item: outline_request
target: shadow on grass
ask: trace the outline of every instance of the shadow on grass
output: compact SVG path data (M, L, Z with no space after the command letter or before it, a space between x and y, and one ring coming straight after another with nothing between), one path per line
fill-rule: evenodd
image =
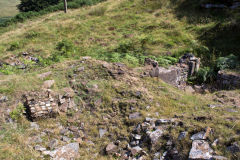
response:
M213 1L207 0L203 1L195 0L171 0L171 3L175 6L174 10L176 15L178 19L182 19L182 18L186 19L187 23L194 25L203 24L213 23L213 25L210 25L201 29L195 28L198 34L198 38L202 43L208 47L210 52L204 54L213 54L212 58L213 57L225 56L231 54L235 54L236 56L240 56L240 43L239 38L240 40L240 7L234 10L228 9L211 9L201 8L201 4Z

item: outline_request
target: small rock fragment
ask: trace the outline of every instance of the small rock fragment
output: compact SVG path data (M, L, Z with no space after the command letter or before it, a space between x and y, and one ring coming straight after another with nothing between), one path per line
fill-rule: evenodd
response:
M107 131L106 129L99 129L99 137L102 138L105 134Z
M54 83L55 85L55 80L46 80L48 81L44 81L43 88L51 89L49 88L53 87Z
M182 140L182 139L186 138L186 137L188 133L189 132L181 132L178 137L178 140Z
M109 143L106 148L107 155L108 154L112 154L117 151L117 147L118 148L114 143Z
M55 148L58 144L58 140L54 139L50 141L48 145L48 146L50 149L51 150L55 149Z
M130 114L129 117L130 120L135 120L141 118L141 114L138 112L137 112Z

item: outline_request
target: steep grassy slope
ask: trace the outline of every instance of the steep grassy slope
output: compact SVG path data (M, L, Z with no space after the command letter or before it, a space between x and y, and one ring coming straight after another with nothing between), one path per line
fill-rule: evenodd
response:
M239 133L240 129L239 116L239 109L229 105L210 109L207 104L217 103L212 101L213 94L199 95L189 94L167 85L160 80L147 77L142 78L141 73L145 70L142 66L143 60L146 56L157 56L160 64L173 63L167 55L173 55L177 56L190 51L200 56L207 61L214 57L210 55L204 58L209 51L207 43L203 43L199 37L200 33L214 27L217 21L209 19L208 23L194 23L188 19L189 17L178 10L182 0L175 4L171 1L150 0L145 5L142 0L131 1L127 0L110 0L95 6L72 10L67 14L60 12L50 14L11 26L6 31L0 35L0 59L5 62L20 61L28 66L25 70L18 69L18 66L3 65L1 72L5 74L0 76L0 94L8 97L9 101L1 104L0 111L1 115L7 115L22 104L21 97L26 91L41 91L44 80L54 79L56 83L52 89L55 93L61 92L66 87L70 87L73 79L77 88L75 99L79 112L72 111L66 114L62 114L55 119L44 119L38 122L40 129L36 131L32 130L29 121L22 114L16 123L6 123L4 118L0 120L0 159L42 159L39 153L32 148L38 143L27 138L40 136L42 140L40 145L47 147L50 140L54 138L60 141L59 147L66 142L61 141L60 126L68 127L73 125L79 127L83 122L85 139L80 146L81 159L116 159L116 157L104 155L104 149L108 143L120 139L122 147L127 144L133 127L145 117L166 118L175 118L184 123L183 127L175 127L170 134L176 139L181 131L187 131L192 134L202 130L208 126L213 129L213 134L208 138L209 142L219 139L219 145L214 148L217 154L236 160L239 156L226 151L226 147L232 143L240 140ZM112 62L123 62L128 66L124 75L118 79L113 78L104 66L113 65L99 60L104 60ZM131 112L140 112L143 116L138 122L131 122L128 117ZM177 146L180 151L187 155L191 144L189 139L182 145ZM22 58L22 52L28 52L31 56L38 57L40 62L36 63ZM98 131L99 127L107 129L107 133L103 138L99 138ZM51 70L52 75L40 80L37 75ZM83 60L82 56L92 56L93 60ZM96 87L98 92L89 92ZM84 67L81 71L77 71L79 67ZM135 93L141 93L140 97ZM239 91L233 93L238 95Z
M138 55L153 55L158 56L163 55L182 54L189 51L193 51L197 48L201 47L194 34L186 25L177 19L172 11L164 7L162 9L162 4L157 1L150 1L148 5L144 6L141 1L114 1L116 2L109 1L95 7L89 8L88 7L78 10L69 11L69 14L64 15L64 13L54 13L47 16L29 21L23 24L17 24L12 31L1 34L0 48L2 58L25 51L27 51L44 58L52 54L56 51L56 47L58 43L65 39L73 43L76 51L72 56L87 55L91 55L102 59L119 60L126 60L122 54L128 53L131 58L135 61L138 61Z

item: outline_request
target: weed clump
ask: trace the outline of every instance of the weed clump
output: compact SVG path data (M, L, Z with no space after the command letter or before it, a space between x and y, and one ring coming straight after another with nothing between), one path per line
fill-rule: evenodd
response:
M10 114L10 116L12 119L17 121L20 120L23 115L23 114L25 111L25 109L23 105L22 104L18 104L18 105Z

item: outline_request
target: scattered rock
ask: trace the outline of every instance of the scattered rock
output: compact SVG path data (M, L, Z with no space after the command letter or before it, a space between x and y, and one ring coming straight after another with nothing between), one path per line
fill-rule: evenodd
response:
M77 143L71 143L69 144L68 144L55 150L48 153L53 159L54 160L66 160L75 159L79 157L79 144Z
M0 99L0 103L3 103L8 101L8 97L6 96L2 96Z
M228 160L228 158L221 156L217 156L215 155L211 158L214 160Z
M140 119L141 118L141 114L138 112L134 112L136 113L133 113L129 115L129 119L132 120Z
M65 137L68 133L69 132L68 129L62 128L60 131L60 132L61 135L65 135Z
M40 79L44 79L51 75L52 73L50 70L49 72L41 73L43 74L39 74L36 76Z
M213 109L217 107L221 107L223 105L213 104L209 104L208 107Z
M79 67L79 69L78 67L76 71L78 72L81 72L85 70L85 67Z
M185 92L190 93L194 93L195 91L192 86L187 86L184 88Z
M155 121L155 125L158 126L160 126L162 124L167 124L171 123L171 120L165 119L159 119Z
M68 143L72 140L66 136L62 136L61 140Z
M132 156L133 155L134 156L140 153L141 151L142 153L142 148L138 146L134 147L131 149Z
M163 130L161 129L157 129L154 131L148 131L147 134L149 137L151 141L152 146L153 145L156 144L159 139L163 134Z
M106 150L107 154L112 154L117 151L117 147L118 148L114 143L111 143L107 145Z
M207 127L205 132L203 131L200 132L193 135L192 134L191 140L205 140L209 135L212 130L210 127Z
M31 129L38 130L39 130L39 125L35 122L31 122L30 125Z
M55 146L56 148L58 144L58 140L54 139L50 141L48 145L48 146L50 149L51 150L55 149Z
M240 147L237 142L236 142L231 145L232 146L227 147L227 150L233 153L235 153L240 152Z
M198 133L197 133L192 136L191 135L191 140L205 140L206 139L205 132L203 131Z
M36 145L34 148L34 150L41 152L46 151L46 148L43 147L39 145Z
M178 140L182 140L182 139L186 138L186 137L188 133L189 132L181 132L178 137Z
M29 140L32 144L33 143L39 144L42 143L43 140L42 140L40 136L36 136L29 138Z
M99 137L102 138L105 134L107 131L106 129L99 129Z
M192 144L192 147L189 154L189 159L193 159L191 160L197 159L197 160L199 159L210 160L212 157L213 150L212 150L207 142L203 140L194 140Z
M52 88L55 83L55 80L46 80L48 81L44 81L43 88L47 88L48 89Z

